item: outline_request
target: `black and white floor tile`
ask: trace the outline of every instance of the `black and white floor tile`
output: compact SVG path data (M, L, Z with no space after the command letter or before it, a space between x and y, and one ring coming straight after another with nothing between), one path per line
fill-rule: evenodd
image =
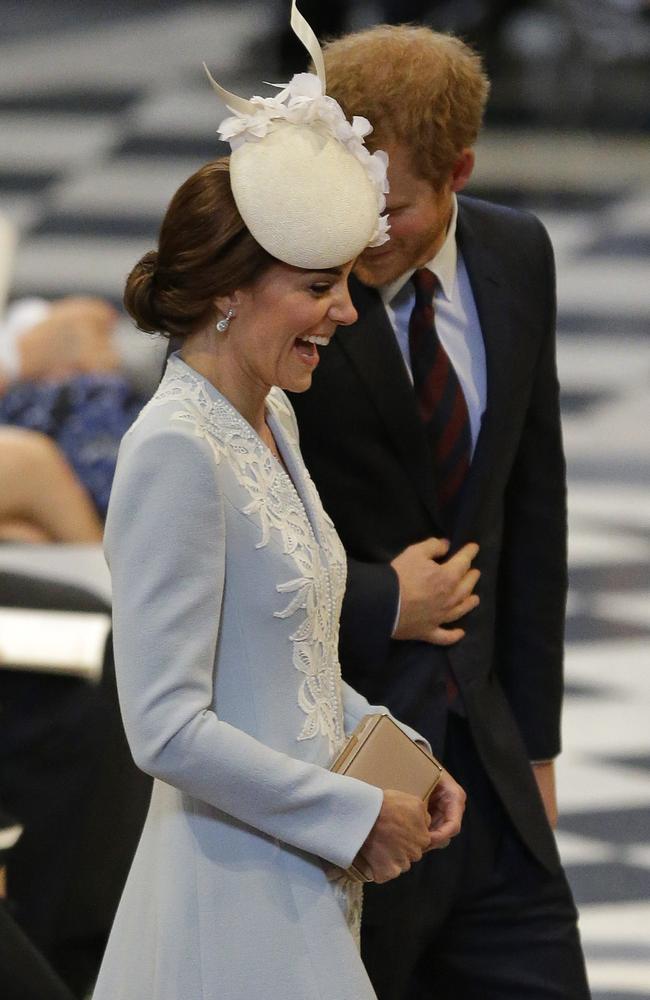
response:
M645 177L621 191L590 191L582 202L554 204L547 191L538 206L529 194L528 201L548 226L557 254L559 321L558 359L563 395L564 430L569 473L570 540L569 549L571 586L567 630L567 694L564 713L564 752L559 761L560 847L581 913L581 928L595 998L650 998L650 169L650 153L638 155L635 168L640 168L645 155Z
M564 718L564 752L559 762L560 846L578 902L594 997L598 1000L650 1000L650 472L650 155L647 138L487 132L480 144L474 192L535 210L547 225L556 250L559 304L559 358L570 487L570 596L567 641L567 694ZM215 133L222 111L201 75L204 58L222 83L247 95L260 79L274 79L259 46L247 80L240 70L250 46L264 36L271 23L272 5L261 3L152 3L139 6L137 16L68 19L55 31L34 27L0 43L0 207L21 231L11 294L56 296L74 291L101 294L118 303L125 277L135 260L152 245L161 215L173 191L197 166L221 152Z

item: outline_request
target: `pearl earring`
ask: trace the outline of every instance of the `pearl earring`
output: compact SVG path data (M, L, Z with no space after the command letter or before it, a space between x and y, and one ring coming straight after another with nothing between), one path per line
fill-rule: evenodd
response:
M216 323L216 330L221 333L227 332L231 321L235 314L231 307L228 311L227 315Z

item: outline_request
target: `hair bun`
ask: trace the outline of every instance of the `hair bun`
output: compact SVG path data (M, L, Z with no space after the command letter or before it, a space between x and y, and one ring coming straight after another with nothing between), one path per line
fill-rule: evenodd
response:
M156 270L158 262L158 250L150 250L141 258L140 265L144 272L154 274Z
M155 281L158 262L158 254L157 250L151 250L144 255L132 270L127 279L124 296L124 305L138 327L145 332L164 332L160 317L156 307L156 292Z

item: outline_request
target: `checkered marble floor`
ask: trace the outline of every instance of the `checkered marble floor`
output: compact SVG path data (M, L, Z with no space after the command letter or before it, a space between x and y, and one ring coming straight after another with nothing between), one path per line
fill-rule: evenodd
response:
M544 216L552 236L558 225L559 358L564 397L564 423L569 473L571 587L567 635L567 696L564 715L565 751L559 762L560 846L581 912L581 925L593 990L604 997L650 997L650 327L650 188L639 187L586 214ZM575 222L576 242L561 243Z
M560 816L559 845L581 914L581 927L594 998L650 998L650 266L650 152L632 143L624 169L628 183L619 190L620 174L614 168L623 151L611 142L603 143L602 156L611 162L611 173L589 172L589 160L580 162L577 176L542 176L558 152L555 138L529 137L536 158L520 176L511 166L505 192L502 172L493 183L498 161L508 157L522 138L489 136L488 165L476 178L480 188L532 209L545 221L555 247L558 279L558 354L569 481L570 540L569 544L570 588L567 630L567 689L563 721L564 751L558 763Z
M559 762L560 846L580 909L583 936L595 1000L650 1000L650 395L650 155L647 138L487 132L480 144L474 193L536 210L549 229L557 254L559 306L559 357L570 486L570 596L567 641L567 694L564 718L564 752ZM161 215L174 189L200 164L222 152L214 134L221 112L199 70L204 58L224 85L248 94L260 79L275 79L263 49L256 49L255 76L246 81L238 68L250 45L269 31L272 5L260 3L160 5L120 6L140 14L61 21L54 31L38 25L0 45L0 206L18 225L22 235L13 278L13 295L93 292L118 302L126 273L141 253L152 245Z

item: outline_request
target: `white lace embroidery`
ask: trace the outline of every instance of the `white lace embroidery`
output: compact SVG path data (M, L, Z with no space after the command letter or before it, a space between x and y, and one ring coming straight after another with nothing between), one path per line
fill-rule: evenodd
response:
M160 387L127 433L131 433L149 407L176 400L184 405L172 418L189 423L197 435L209 442L217 464L226 456L238 480L252 498L241 510L246 516L258 518L260 529L259 549L268 544L272 529L280 533L284 552L295 560L299 575L276 586L278 593L292 595L283 610L274 613L277 618L288 619L302 610L306 613L290 636L293 646L293 665L303 676L297 701L306 718L297 740L313 739L319 734L327 738L330 755L334 757L344 742L340 665L338 659L338 623L346 576L345 553L331 521L322 508L317 491L306 469L302 465L302 477L307 493L308 506L318 520L320 550L305 508L291 480L247 422L226 399L212 399L199 377L172 356ZM333 884L333 892L359 948L363 886L343 876ZM283 394L272 391L267 401L291 442L295 440L294 415Z
M191 424L195 433L210 443L217 465L225 455L239 483L250 494L250 501L242 509L242 513L258 521L261 533L256 548L267 546L272 530L280 532L284 553L293 556L299 575L277 585L277 592L290 595L287 605L274 616L287 620L301 611L305 613L290 636L293 644L293 665L303 676L298 695L299 705L306 718L296 739L305 741L321 735L327 738L331 757L338 752L344 741L340 666L338 660L338 620L345 583L345 554L331 522L323 512L315 486L304 469L303 477L308 493L308 505L319 521L320 550L304 506L290 478L248 423L227 400L211 398L200 377L173 357L160 387L131 429L135 427L149 407L177 400L184 405L172 418ZM271 391L267 403L289 437L293 441L293 414L283 395Z
M363 885L348 878L344 877L334 882L334 893L338 903L342 910L351 933L359 950L360 948L362 911L363 907Z

